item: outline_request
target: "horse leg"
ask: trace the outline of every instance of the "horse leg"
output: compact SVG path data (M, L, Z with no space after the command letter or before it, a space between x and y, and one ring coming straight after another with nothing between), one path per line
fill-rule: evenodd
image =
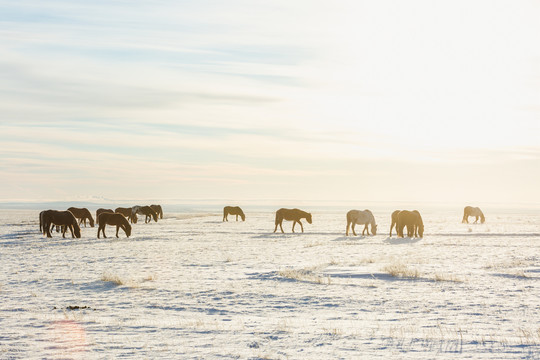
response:
M479 216L475 216L475 223L474 221L475 225L478 221L479 219Z
M223 222L225 221L229 221L227 219L227 215L224 211L223 218Z
M294 219L292 227L292 231L294 234L294 228L296 223L296 219L295 221Z
M368 224L366 223L362 233L363 237L365 233L367 231L368 236L369 235Z
M238 221L238 215L236 215L236 221Z
M392 234L392 230L395 224L393 221L391 224L390 231L389 237L390 236L391 238Z
M45 232L48 238L52 238L52 236L50 230L51 224L46 222L45 221L44 228L44 234Z
M357 235L355 231L355 227L356 223L354 222L352 222L351 230L352 230L354 236L355 236Z
M351 222L347 221L346 234L347 237L349 232L350 223Z
M119 236L118 235L119 229L119 225L117 225L116 228L116 235L117 239Z
M300 224L302 233L304 232L303 227L303 225L301 221L299 219L298 223Z

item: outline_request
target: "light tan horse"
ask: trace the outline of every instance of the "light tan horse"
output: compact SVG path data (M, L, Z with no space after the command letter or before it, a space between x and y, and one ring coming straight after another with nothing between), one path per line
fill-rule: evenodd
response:
M371 225L371 231L373 235L376 235L377 227L373 214L370 210L367 209L363 211L357 210L350 210L346 215L347 222L346 233L347 237L349 233L349 227L351 226L352 231L355 236L357 235L355 232L355 225L357 224L361 225L363 224L365 225L363 230L362 235L364 235L366 231L369 236L369 232L368 225Z
M391 220L390 235L389 235L391 238L392 234L392 230L396 225L396 233L397 231L397 223L398 215L400 211L401 210L395 210L391 215Z
M125 217L132 223L137 223L138 218L136 217L138 216L133 216L132 210L131 206L130 208L129 208L120 207L116 208L114 212L122 214Z
M67 210L73 213L74 216L78 219L79 219L79 226L82 222L86 228L86 220L89 220L90 227L94 227L94 220L90 212L87 208L81 208L71 207L67 209Z
M467 206L464 209L464 213L462 221L462 223L469 223L468 221L468 217L473 215L476 219L474 223L478 223L479 217L482 224L485 222L485 218L483 213L479 207L475 207Z
M282 208L276 211L275 224L275 228L274 233L276 232L279 224L282 233L284 233L282 226L282 220L293 221L292 231L294 234L294 228L296 223L300 224L303 233L303 226L300 219L305 218L309 224L312 224L312 215L309 213L296 208L291 209Z
M223 210L223 221L228 221L228 215L236 215L236 221L238 221L238 216L240 216L243 222L244 220L245 222L245 215L243 211L240 207L236 206L235 207L229 206L225 206Z
M102 232L104 238L107 238L105 234L105 229L106 225L116 225L116 237L118 237L119 228L122 228L128 238L131 234L132 227L127 220L122 214L118 213L106 212L102 212L98 217L99 221L98 222L99 226L98 227L97 237L100 238L100 232Z
M396 226L398 237L404 237L403 229L407 226L407 235L410 239L414 236L419 237L423 237L424 227L422 218L420 214L417 210L410 211L406 210L401 210L397 215L397 222Z
M51 226L58 226L62 227L62 235L65 239L65 234L68 228L70 229L73 238L81 238L81 232L77 220L73 214L69 211L46 210L40 213L40 218L42 222L42 229L49 239L52 237L50 230Z

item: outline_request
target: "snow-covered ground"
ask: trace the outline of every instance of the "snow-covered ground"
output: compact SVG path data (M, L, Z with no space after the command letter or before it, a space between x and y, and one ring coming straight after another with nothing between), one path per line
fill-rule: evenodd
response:
M274 233L274 213L246 211L246 222L223 222L221 213L168 213L165 206L165 218L156 223L134 225L132 237L115 239L113 227L107 227L107 239L96 239L97 228L82 228L82 239L63 238L55 232L51 240L39 234L37 210L0 211L0 359L57 358L123 358L318 359L388 357L419 359L471 357L477 359L540 358L540 217L538 212L502 211L486 212L486 224L461 224L461 209L422 211L425 227L424 239L400 239L388 236L391 210L373 211L379 226L379 234L367 237L345 237L345 212L313 212L313 225L304 223L305 233L290 234L291 222L283 222L287 234Z

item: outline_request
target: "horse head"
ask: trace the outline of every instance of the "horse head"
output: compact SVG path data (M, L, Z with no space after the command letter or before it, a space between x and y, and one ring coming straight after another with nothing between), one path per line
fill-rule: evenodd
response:
M376 224L372 224L371 227L371 231L373 235L376 235L377 231L377 226Z
M245 222L245 214L241 211L240 215L243 222L244 220Z
M127 237L129 237L131 234L132 227L126 219L125 225L124 223L125 227L125 232Z
M89 214L88 220L89 218L90 226L93 227L95 226L93 217L90 215Z
M312 214L310 213L306 213L306 219L309 224L312 224Z
M80 227L77 223L77 221L76 221L71 225L73 225L74 233L76 238L81 238L81 231Z

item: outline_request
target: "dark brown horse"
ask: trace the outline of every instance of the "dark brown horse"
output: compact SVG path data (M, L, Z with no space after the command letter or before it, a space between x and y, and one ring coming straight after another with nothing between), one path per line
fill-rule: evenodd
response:
M131 234L132 227L127 220L121 213L103 212L98 217L98 224L99 224L98 228L97 237L100 238L100 232L102 232L104 238L107 238L105 234L105 229L106 225L116 225L116 236L118 239L119 228L122 228L128 238Z
M81 208L71 207L67 209L67 210L73 213L73 214L79 221L79 226L82 222L86 228L86 220L88 219L91 227L94 227L94 220L90 212L87 208Z
M275 224L275 228L274 233L276 232L279 224L282 233L284 233L282 226L282 220L293 221L292 232L294 232L295 223L299 223L303 233L303 226L300 219L305 218L309 224L312 224L312 215L309 213L296 208L291 209L282 208L276 211Z
M99 216L101 213L108 212L113 213L115 212L111 209L108 209L100 208L96 210L96 223L99 224Z
M237 206L234 207L230 206L225 206L223 210L223 221L228 221L228 215L236 215L236 221L238 221L238 216L240 216L243 222L244 220L245 222L245 215L241 208Z
M422 218L420 214L417 210L410 211L406 210L401 210L397 215L397 222L396 226L398 237L404 237L403 229L407 226L407 236L410 237L416 236L417 237L423 237L424 227Z
M482 224L485 222L485 218L483 213L480 208L476 207L466 206L464 209L464 213L462 221L462 223L468 223L468 217L473 215L476 219L474 223L478 223L479 217Z
M114 212L122 214L125 217L132 223L137 223L138 218L136 217L138 216L133 216L132 210L131 206L130 208L129 208L120 207L116 208Z
M145 223L147 223L151 221L152 217L156 223L158 221L157 214L150 206L135 206L133 207L132 208L132 216L136 217L138 213L139 214L145 215Z
M46 235L50 238L52 237L50 230L51 226L58 226L62 227L62 235L65 239L65 233L69 227L73 238L81 238L81 233L80 228L74 215L69 211L46 210L40 213L40 217L42 229Z
M156 212L160 219L163 219L163 211L161 205L158 204L154 205L154 204L149 206Z

